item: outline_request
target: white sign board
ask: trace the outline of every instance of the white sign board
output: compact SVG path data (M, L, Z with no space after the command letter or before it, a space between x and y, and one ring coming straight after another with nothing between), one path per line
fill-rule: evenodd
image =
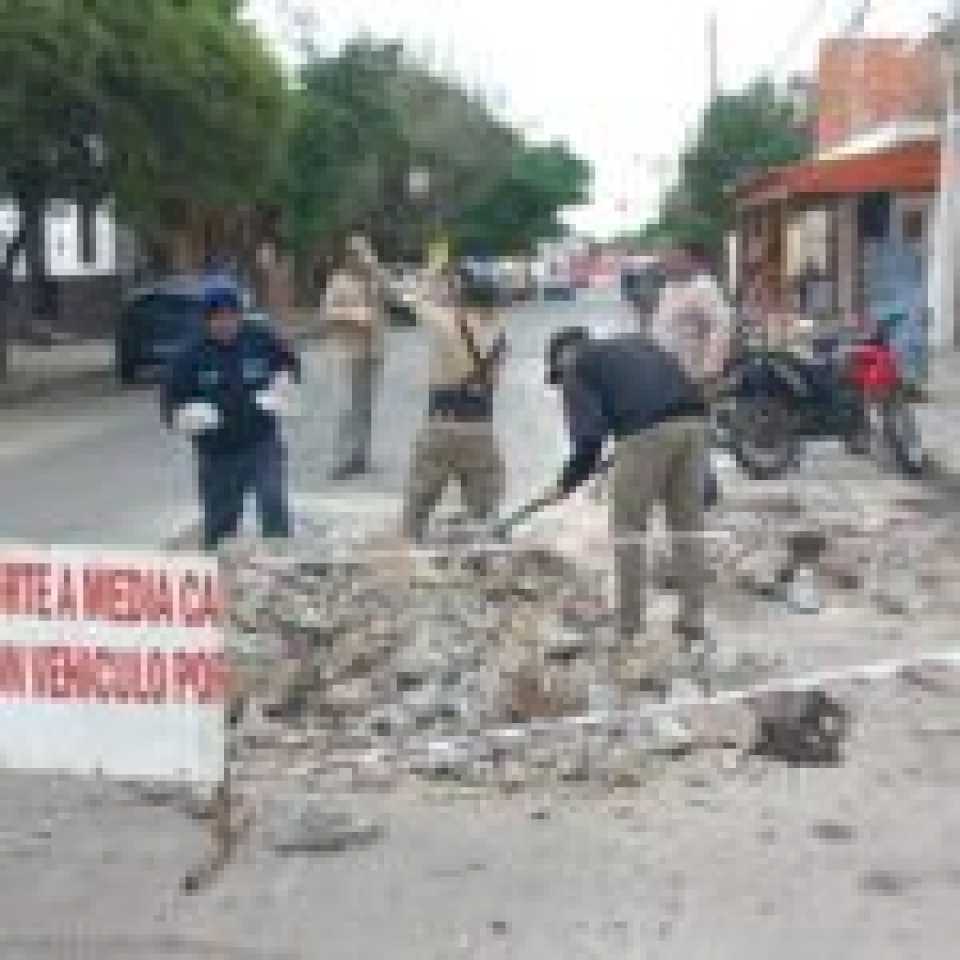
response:
M215 783L223 774L224 704L227 678L216 561L212 558L177 555L121 553L92 549L22 547L0 544L0 766L18 769L67 771L127 777Z

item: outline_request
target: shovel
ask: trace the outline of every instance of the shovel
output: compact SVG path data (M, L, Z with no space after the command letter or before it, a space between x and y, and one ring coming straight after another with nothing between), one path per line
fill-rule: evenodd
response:
M508 540L514 528L525 522L542 510L561 501L563 497L552 494L535 498L495 525L492 530L494 540L502 542ZM719 502L719 486L714 468L710 467L706 470L704 488L705 509L709 510ZM600 476L609 471L614 464L614 458L612 454L602 460L595 470L593 476Z
M492 535L495 540L502 542L508 540L514 528L525 522L545 508L556 504L562 501L566 495L559 495L554 492L531 500L504 519L495 524L492 530ZM601 476L613 466L614 458L610 455L602 460L594 470L593 476Z

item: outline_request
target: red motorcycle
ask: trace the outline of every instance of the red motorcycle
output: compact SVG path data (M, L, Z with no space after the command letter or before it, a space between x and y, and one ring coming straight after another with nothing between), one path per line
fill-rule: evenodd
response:
M925 459L918 427L894 349L880 337L864 338L851 345L842 345L838 337L821 337L814 342L812 357L803 357L784 350L774 351L764 347L742 350L731 363L726 374L723 402L716 406L714 432L718 445L730 447L742 468L757 479L778 477L797 463L801 442L840 437L852 452L863 453L889 448L901 470L914 475L923 470Z
M906 472L916 474L923 470L925 459L920 433L895 350L883 337L877 336L855 344L848 349L844 378L858 397L858 422L853 435L855 447L864 452L871 452L878 440L892 452L900 468Z

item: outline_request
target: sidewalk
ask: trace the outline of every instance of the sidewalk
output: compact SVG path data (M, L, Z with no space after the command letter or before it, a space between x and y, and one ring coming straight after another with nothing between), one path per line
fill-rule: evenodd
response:
M951 351L938 354L931 358L929 380L929 402L915 405L924 445L932 459L949 473L960 474L960 351Z
M114 346L111 340L89 340L58 344L47 348L14 342L9 347L7 380L0 381L0 405L33 399L40 393L45 394L92 383L109 382L113 376L114 362Z

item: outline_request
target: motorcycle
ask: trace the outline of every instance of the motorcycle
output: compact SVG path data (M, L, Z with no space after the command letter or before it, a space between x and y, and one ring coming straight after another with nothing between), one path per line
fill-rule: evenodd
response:
M724 379L723 398L716 414L716 437L733 452L741 468L756 479L776 478L795 465L803 440L840 438L852 453L867 454L879 444L891 451L899 467L907 474L921 473L925 459L918 427L893 348L878 335L843 346L836 337L815 340L812 357L806 358L784 351L764 349L743 351L730 365Z

